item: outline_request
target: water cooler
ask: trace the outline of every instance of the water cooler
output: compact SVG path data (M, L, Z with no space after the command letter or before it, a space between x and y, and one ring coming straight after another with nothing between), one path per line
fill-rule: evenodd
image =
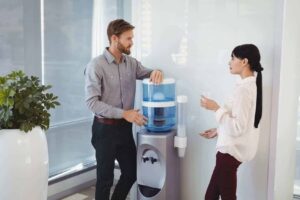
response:
M175 79L166 79L159 85L154 84L147 79L143 80L143 81L143 115L148 118L148 122L144 129L137 133L137 179L138 189L137 200L180 200L180 157L184 156L186 146L185 119L185 105L187 101L187 96L175 96Z

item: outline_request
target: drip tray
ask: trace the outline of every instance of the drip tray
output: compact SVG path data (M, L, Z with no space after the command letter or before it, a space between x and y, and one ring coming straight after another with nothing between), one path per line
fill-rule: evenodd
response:
M161 189L157 188L153 188L148 186L142 185L139 184L138 187L142 195L146 197L152 197L159 193Z

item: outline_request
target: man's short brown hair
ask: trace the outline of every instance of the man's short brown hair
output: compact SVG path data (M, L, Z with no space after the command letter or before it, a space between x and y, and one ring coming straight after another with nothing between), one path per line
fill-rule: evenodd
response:
M111 42L111 36L114 35L118 36L119 37L122 33L127 31L129 30L133 30L135 27L126 21L122 19L118 19L111 21L108 26L107 30L107 34L110 44Z

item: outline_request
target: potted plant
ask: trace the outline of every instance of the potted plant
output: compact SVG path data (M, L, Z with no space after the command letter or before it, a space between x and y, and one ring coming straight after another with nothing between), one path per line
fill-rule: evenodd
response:
M50 116L49 109L54 108L59 105L57 97L51 93L47 93L46 90L51 89L50 85L41 85L39 78L34 76L28 77L21 71L14 71L5 76L0 76L0 164L1 168L0 173L0 199L10 199L19 200L23 199L38 200L47 200L48 174L48 152L47 141L44 133L49 127Z

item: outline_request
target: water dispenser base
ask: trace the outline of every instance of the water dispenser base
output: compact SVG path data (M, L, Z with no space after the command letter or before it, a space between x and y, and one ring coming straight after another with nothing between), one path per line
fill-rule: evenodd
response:
M174 138L176 134L176 130L161 133L157 133L149 132L145 129L139 132L138 131L137 140L137 175L138 193L137 200L180 200L180 178L179 159L176 148L174 148ZM155 162L151 162L151 157L153 161L155 158Z

